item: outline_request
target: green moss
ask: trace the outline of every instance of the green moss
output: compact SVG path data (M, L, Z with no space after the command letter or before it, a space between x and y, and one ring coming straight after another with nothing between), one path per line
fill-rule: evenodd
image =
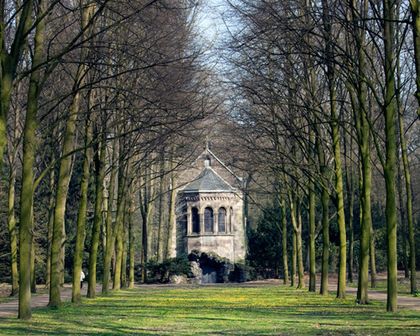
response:
M217 286L188 286L183 287L153 286L120 291L92 300L85 299L81 305L66 304L62 308L53 310L47 308L35 310L31 322L24 322L13 319L0 319L0 335L65 335L69 334L82 335L150 335L154 334L183 335L365 335L413 335L420 334L420 311L402 310L396 314L385 313L385 303L378 302L365 306L359 306L354 303L354 299L338 300L332 296L322 297L316 294L283 286L250 286L217 285Z

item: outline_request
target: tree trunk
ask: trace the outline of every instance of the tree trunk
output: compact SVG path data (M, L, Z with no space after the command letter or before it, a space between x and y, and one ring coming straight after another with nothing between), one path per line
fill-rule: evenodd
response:
M115 245L115 265L113 281L113 289L118 291L121 287L121 274L123 254L124 220L126 209L126 175L128 168L129 162L124 162L122 150L124 146L123 142L120 139L120 144L118 182L118 191L117 212L115 230L115 238L116 236Z
M90 246L88 281L88 285L87 298L96 298L96 273L98 249L100 240L100 235L102 219L103 194L105 171L105 161L106 141L104 133L106 129L102 129L103 135L100 143L95 154L95 170L96 174L95 201L94 219L92 229L92 234Z
M30 76L27 100L27 107L23 137L23 153L22 182L20 202L19 245L20 250L19 263L19 311L18 315L20 319L31 319L31 263L33 236L33 208L34 186L34 174L33 169L35 157L37 140L36 134L40 76L41 71L38 67L42 61L45 27L45 20L41 19L36 27L34 51L32 62L32 71ZM46 1L40 1L39 6L39 11L41 18L45 11L46 5ZM3 155L2 150L0 147L0 155Z
M35 248L35 237L36 236L32 235L31 254L31 261L30 265L31 271L31 292L32 294L36 293L36 278L35 261L35 257L36 253Z
M296 272L297 264L297 241L295 232L293 230L292 239L292 256L291 275L291 280L290 285L291 287L295 287Z
M348 281L353 284L353 276L354 254L354 225L353 221L354 211L353 209L354 205L354 197L353 193L348 197L350 198L349 203L349 215L348 228L349 228L348 232L349 244L348 252L349 256L348 257Z
M302 229L301 224L300 207L298 204L299 201L296 201L296 197L290 191L289 196L290 213L294 236L294 245L293 268L293 273L298 273L298 283L297 288L305 288L304 277L303 261L302 244L302 239L301 235ZM297 262L297 267L295 266Z
M316 292L316 257L315 242L316 212L316 204L315 196L314 183L311 181L309 185L309 218L309 292Z
M52 234L54 219L54 205L55 197L54 193L55 181L55 170L53 167L50 171L50 183L49 181L50 198L48 206L48 229L47 236L48 240L47 255L47 273L45 285L45 288L50 288L51 276L51 250ZM54 160L54 155L51 159Z
M395 124L396 109L395 88L395 53L394 42L395 2L390 0L383 0L384 34L384 66L385 80L384 105L385 127L385 139L386 159L384 169L386 192L386 204L387 240L387 311L395 312L397 309L397 213L395 197L395 190L396 146L397 140Z
M148 245L147 236L147 222L146 218L147 217L142 214L142 227L141 234L142 238L141 249L141 254L140 258L141 266L141 282L144 283L147 281L147 277L146 264L148 259L147 250L147 243Z
M46 268L47 266L46 283L46 288L50 288L51 270L51 250L52 234L54 214L55 200L54 190L55 188L55 171L54 166L50 171L49 192L50 190L49 201L48 226L48 231L47 236L48 240L47 255ZM56 156L52 155L52 160L54 160Z
M168 226L167 233L167 237L165 255L164 254L165 259L169 259L172 254L172 237L174 225L175 218L176 214L175 215L176 199L175 178L173 174L172 174L170 178L170 185L169 208L169 213L167 225ZM174 168L173 164L171 162L171 170L175 169Z
M417 114L420 119L420 5L418 0L410 0L410 6L412 17L413 40L414 46L415 65L416 71L416 87L417 89L415 95L418 103Z
M375 237L374 232L373 225L371 225L370 234L370 245L369 249L370 253L370 257L371 277L371 288L376 288L376 280L377 276L376 267L376 261L375 242Z
M61 304L60 286L64 272L64 266L62 256L65 240L65 215L67 195L72 171L72 155L70 155L74 147L74 143L76 130L76 123L80 108L81 92L77 89L83 87L86 81L86 75L89 69L87 64L83 63L87 55L87 50L83 49L81 54L80 61L75 80L75 86L76 92L73 96L67 120L63 139L62 152L63 157L60 162L59 172L57 184L55 208L54 215L53 234L51 254L51 280L49 306L56 307ZM96 8L93 3L84 7L82 13L82 29L84 29L83 38L87 39L90 34L90 29L86 29L91 23L90 21Z
M158 223L157 246L157 262L163 262L164 241L165 241L163 232L165 232L163 227L165 223L164 218L164 214L166 210L164 207L166 193L164 192L165 188L165 180L164 176L165 172L165 165L163 153L160 158L159 179L159 197L158 204L159 218Z
M86 232L86 220L87 214L89 181L92 152L89 146L92 139L92 133L90 121L89 122L89 115L86 122L85 137L85 147L81 181L80 192L81 197L80 198L77 221L76 238L73 265L72 294L72 303L80 303L81 299L81 292L80 290L82 266L83 262L83 255Z
M14 159L16 155L13 155L13 159L10 162L9 178L8 195L8 230L10 239L11 267L11 280L12 285L11 296L15 296L18 292L19 288L18 277L19 277L17 260L18 253L17 246L17 232L15 212L15 194L16 172L16 160Z
M128 287L130 288L134 288L135 276L135 235L133 219L134 207L134 202L133 191L131 191L130 194L130 201L129 208L128 219L129 231L128 229L129 237L129 279L128 283L129 283Z
M398 164L397 171L397 183L398 193L399 211L401 227L400 231L402 256L403 259L404 275L407 280L410 276L408 257L407 252L407 230L406 226L404 202L403 197L402 178L402 174L400 164Z
M122 237L122 248L123 254L122 252L121 272L121 288L126 288L127 286L127 271L126 273L127 267L127 227L126 223L127 221L128 209L126 209L126 212L124 216L123 228Z
M111 265L112 257L114 253L115 237L115 231L113 227L113 210L115 190L115 186L117 171L117 152L118 154L117 143L114 139L112 146L112 153L111 172L110 181L108 187L108 206L105 225L106 229L106 248L104 254L104 259L103 266L104 264L102 287L102 293L107 293L109 290L109 284L111 273Z
M283 266L284 284L287 284L289 281L288 259L287 242L287 226L286 209L285 202L282 198L280 202L281 211L281 215L282 235L282 248Z
M346 266L347 258L346 254L347 250L346 227L345 222L344 199L341 161L340 140L339 127L336 118L335 112L332 112L333 123L332 127L334 150L335 172L336 181L335 185L337 201L337 218L339 230L340 243L339 248L339 269L337 289L337 298L345 298L346 288L346 272L347 268ZM335 102L331 107L331 111L335 111ZM335 93L332 93L333 99L335 99Z
M405 184L406 196L405 209L406 207L407 222L402 224L404 228L404 236L403 241L406 242L407 235L406 234L408 230L409 254L409 268L407 260L405 260L405 267L410 269L410 290L411 294L415 294L417 292L416 277L416 258L415 235L413 216L413 202L411 178L407 147L405 133L404 122L402 113L398 113L398 120L401 152ZM417 11L416 24L418 29L420 29L420 17ZM420 73L418 72L416 85L420 85ZM418 90L416 93L417 98L420 99L420 87L418 86ZM420 43L420 38L416 35L416 45ZM407 257L405 245L404 248L404 257ZM397 100L400 101L400 94L398 91ZM420 54L416 54L416 63L418 56L420 59ZM400 192L401 200L404 194ZM420 117L420 107L418 110L418 114ZM420 46L418 46L419 49L415 52L420 52ZM417 34L420 32L417 29ZM417 0L417 7L419 5Z
M329 266L329 246L330 242L329 237L329 217L328 219L329 211L329 199L328 190L324 187L322 187L321 197L322 213L322 224L323 246L322 255L321 276L321 280L320 295L328 295L328 288Z
M17 22L12 44L10 47L10 51L4 47L6 38L4 28L9 23L5 21L6 15L1 15L0 20L0 25L2 29L0 33L0 39L2 47L0 49L0 63L1 68L0 75L0 172L2 169L3 159L7 143L7 117L10 105L10 99L14 80L16 76L16 70L21 58L22 53L26 46L27 36L30 29L32 29L32 23L33 1L29 0L23 3L19 9L20 17L18 13L13 21ZM40 20L42 26L44 20ZM2 4L4 10L5 3ZM41 6L40 2L37 6Z
M125 201L125 197L122 195L119 198L117 210L116 227L115 251L115 267L113 281L113 290L119 290L121 287L121 274L123 254L123 227L124 223ZM125 191L121 191L123 193Z
M369 273L369 254L370 236L371 214L370 207L371 203L366 200L370 198L370 186L371 182L370 163L369 161L363 162L363 153L362 151L361 168L359 182L359 188L361 193L360 206L360 220L361 226L360 241L359 264L358 282L357 301L360 304L368 304L368 295Z
M330 16L332 15L327 0L322 0L323 20L326 42L325 52L326 60L329 95L330 117L330 124L332 136L335 170L335 190L337 201L337 217L339 232L340 243L339 248L339 267L337 289L337 298L345 298L346 280L346 263L347 259L346 254L346 229L345 224L344 201L342 174L341 152L340 139L340 130L338 120L336 104L336 84L334 64L334 53L332 40Z
M353 170L352 166L348 165L352 165L353 157L352 152L353 154L352 138L350 138L350 149L348 152L346 149L346 154L345 158L350 157L349 162L346 162L346 171L345 169L346 179L347 207L348 238L349 239L348 256L348 273L347 278L349 283L353 283L353 276L354 254L354 225L353 221L354 213L354 189Z
M298 275L298 288L302 289L305 288L304 273L303 251L302 236L302 218L299 205L298 207L297 205L297 225L298 229L297 234L297 245L296 243L297 251Z
M365 0L361 4L360 9L356 9L356 3L352 2L352 10L353 22L362 22L362 29L358 25L354 27L355 33L355 40L357 52L358 67L356 87L357 97L357 102L352 102L355 117L356 135L357 135L360 157L360 175L359 179L360 199L360 221L361 225L360 242L359 265L357 300L359 304L368 304L369 262L370 231L372 226L371 213L371 174L370 151L370 129L368 119L368 110L366 106L367 97L365 79L364 81L366 67L365 56L365 39L366 29L364 20L367 14L368 2ZM353 94L350 89L350 94Z
M143 194L140 189L139 197L142 220L142 239L141 254L142 276L142 282L147 282L147 277L146 266L150 255L149 252L149 248L150 224L151 226L154 210L154 203L153 199L154 191L154 186L151 180L151 174L149 169L145 168L144 170L145 174L143 185Z
M69 153L73 150L76 125L76 116L80 97L80 93L76 93L76 97L74 98L68 119L66 124L66 128L64 137L62 154L63 158L60 162L59 174L57 184L54 215L53 230L53 234L51 248L51 276L50 293L49 306L54 307L61 305L61 300L60 287L62 283L62 278L64 266L62 256L65 240L65 212L68 189L72 171L72 157Z
M330 243L329 236L329 195L326 183L328 182L325 180L321 182L321 198L322 216L321 220L322 226L322 253L321 276L320 295L328 295L328 286L329 264L329 247ZM326 180L326 169L325 154L321 146L319 136L321 135L318 134L316 141L317 156L319 161L321 176Z

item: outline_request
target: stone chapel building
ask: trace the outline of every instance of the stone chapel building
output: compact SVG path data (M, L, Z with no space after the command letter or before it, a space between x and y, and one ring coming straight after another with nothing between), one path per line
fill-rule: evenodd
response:
M201 252L213 252L220 256L228 259L234 263L245 259L245 233L243 211L243 200L241 187L242 179L236 176L207 146L190 167L179 175L176 188L177 192L175 221L172 234L172 256L178 256L188 254L195 249Z

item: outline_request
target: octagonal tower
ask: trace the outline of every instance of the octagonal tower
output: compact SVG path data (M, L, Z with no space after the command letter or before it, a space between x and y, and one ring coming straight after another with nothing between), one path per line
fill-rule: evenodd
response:
M175 233L176 240L174 251L176 255L187 254L194 250L202 252L213 252L220 256L228 259L232 262L237 262L245 259L245 235L243 211L242 191L237 187L233 187L226 179L233 175L232 181L240 185L240 181L208 148L196 161L194 166L184 174L185 183L178 189L177 198Z

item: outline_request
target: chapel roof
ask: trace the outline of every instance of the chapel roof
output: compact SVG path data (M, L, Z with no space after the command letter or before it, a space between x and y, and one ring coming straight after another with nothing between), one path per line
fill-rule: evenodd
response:
M191 182L183 188L184 193L185 192L232 192L236 190L231 186L213 170L210 166L206 166L198 176Z

